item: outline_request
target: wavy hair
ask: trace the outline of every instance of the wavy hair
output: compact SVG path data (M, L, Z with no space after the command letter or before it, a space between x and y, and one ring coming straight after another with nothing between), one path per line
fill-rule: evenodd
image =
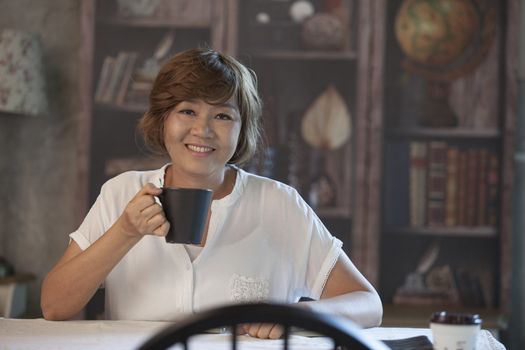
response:
M149 109L139 120L138 129L142 134L146 145L153 151L163 154L167 153L164 141L164 122L171 111L178 103L191 99L201 99L211 104L220 104L228 100L233 96L236 100L240 113L242 125L236 150L228 163L232 164L241 165L250 160L256 152L261 140L262 128L261 124L262 108L262 101L257 90L257 78L255 73L232 57L210 49L203 49L199 48L184 51L174 56L162 66L154 82L149 98Z

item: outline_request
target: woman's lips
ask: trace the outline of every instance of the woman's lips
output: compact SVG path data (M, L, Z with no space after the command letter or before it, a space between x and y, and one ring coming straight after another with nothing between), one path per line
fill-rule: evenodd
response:
M191 151L197 153L204 154L212 152L214 149L210 147L206 146L202 146L196 145L187 144L186 147Z

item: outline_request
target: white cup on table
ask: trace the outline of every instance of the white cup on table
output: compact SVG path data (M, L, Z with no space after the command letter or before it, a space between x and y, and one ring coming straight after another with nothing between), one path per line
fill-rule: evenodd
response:
M433 345L435 350L475 350L479 333L481 328L482 321L478 314L472 314L452 313L443 311L433 313L430 322L430 326L433 337Z

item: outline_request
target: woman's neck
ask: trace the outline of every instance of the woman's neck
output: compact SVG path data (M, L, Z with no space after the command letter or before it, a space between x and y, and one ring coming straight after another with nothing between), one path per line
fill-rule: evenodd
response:
M222 173L217 176L201 177L189 176L185 174L178 173L172 165L169 165L165 172L164 186L168 187L191 188L207 188L213 190L213 199L219 199L226 196L232 192L235 184L237 171L232 167L227 165Z

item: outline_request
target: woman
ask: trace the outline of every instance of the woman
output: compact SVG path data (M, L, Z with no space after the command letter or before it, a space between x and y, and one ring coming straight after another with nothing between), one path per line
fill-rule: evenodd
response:
M341 248L341 242L330 234L312 210L293 188L273 180L250 174L237 167L251 158L258 145L261 113L261 102L257 92L255 74L231 57L208 49L195 49L179 53L163 66L156 79L150 97L150 108L138 124L148 145L169 155L172 162L157 170L126 172L104 183L98 198L78 230L70 235L71 241L65 253L43 282L41 300L44 317L50 320L69 319L82 309L101 285L106 287L106 316L110 319L175 320L189 313L226 303L260 301L294 303L301 297L308 297L315 300L297 304L309 309L343 315L366 327L379 325L382 317L382 306L376 291L355 267ZM198 246L165 243L164 237L170 227L155 197L161 193L162 187L207 188L213 189L213 199L202 245ZM245 325L245 332L261 338L277 338L283 331L272 325Z

